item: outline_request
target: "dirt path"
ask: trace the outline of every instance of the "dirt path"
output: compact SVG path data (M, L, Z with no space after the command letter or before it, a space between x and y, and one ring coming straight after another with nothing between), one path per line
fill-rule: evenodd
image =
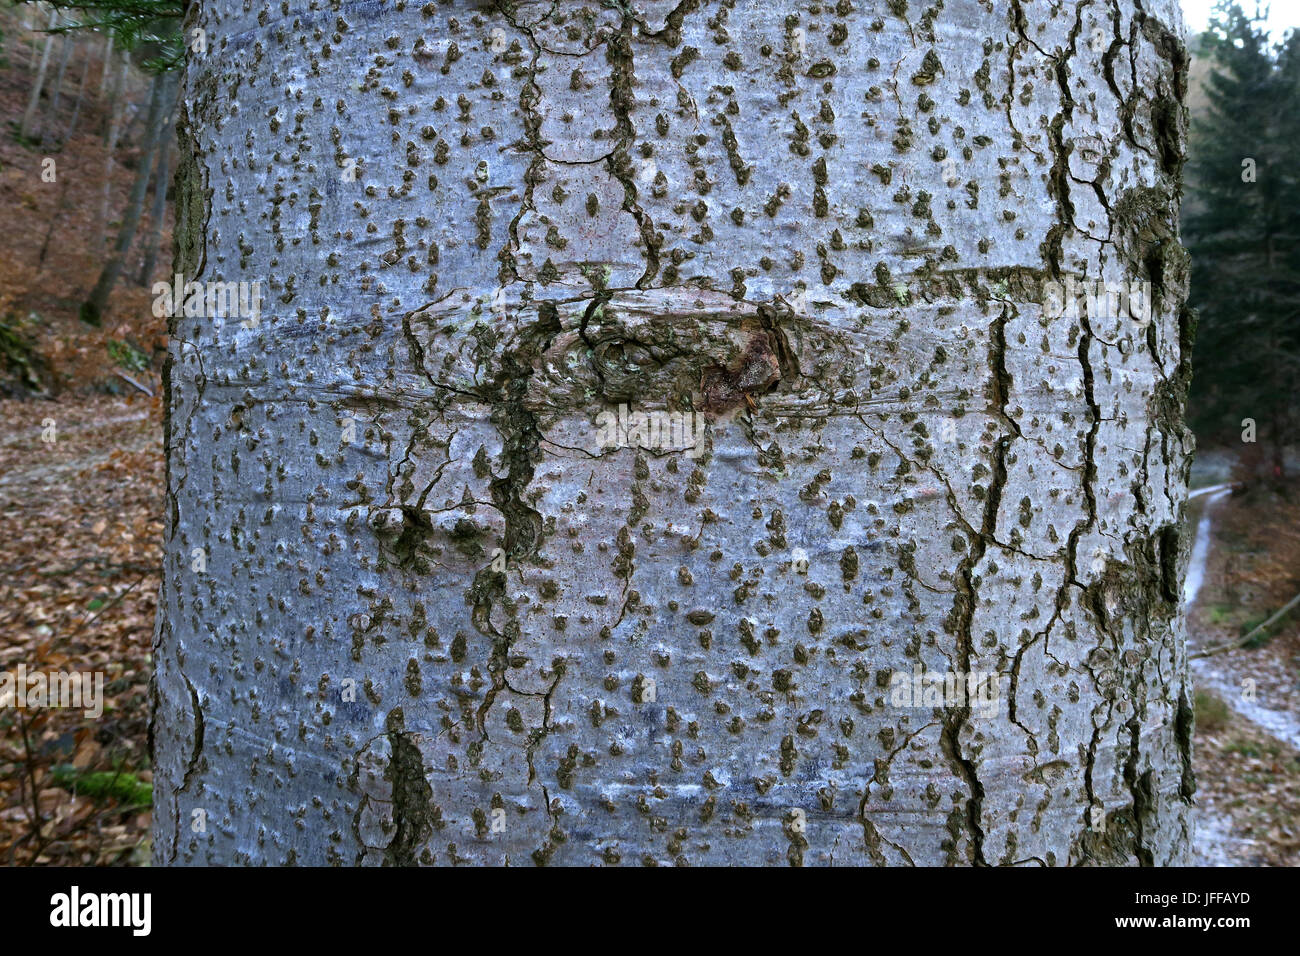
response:
M1189 501L1204 497L1205 501L1201 506L1201 511L1183 590L1183 600L1185 605L1191 605L1195 600L1204 582L1204 576L1210 543L1211 517L1214 504L1231 494L1233 486L1229 482L1203 488L1189 494Z
M1193 850L1196 866L1246 866L1278 861L1279 847L1283 858L1295 850L1295 839L1282 827L1257 825L1261 812L1267 819L1272 808L1259 802L1258 793L1242 793L1241 784L1255 784L1260 770L1250 758L1263 757L1269 773L1264 800L1273 799L1283 814L1293 815L1287 804L1288 795L1296 791L1294 753L1300 749L1300 699L1276 685L1277 672L1286 670L1282 652L1274 647L1270 655L1243 649L1190 660L1190 667L1198 699L1198 722L1194 761L1199 781L1197 827ZM1233 491L1232 484L1213 484L1189 494L1190 518L1196 529L1183 594L1189 617L1189 653L1224 642L1224 634L1211 635L1204 622L1214 619L1218 607L1210 605L1214 599L1224 600L1223 587L1212 572L1233 556L1216 553L1216 522ZM1277 847L1253 835L1259 833L1276 838ZM1207 575L1215 579L1215 586L1206 589Z

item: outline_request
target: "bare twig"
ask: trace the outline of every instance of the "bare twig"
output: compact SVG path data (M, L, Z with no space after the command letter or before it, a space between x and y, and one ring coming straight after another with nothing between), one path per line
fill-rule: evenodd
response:
M1265 621L1238 640L1206 649L1189 655L1189 659L1200 659L1245 646L1263 631L1286 615L1290 610L1300 604L1300 594L1297 594L1284 606Z
M152 567L146 571L129 586L121 592L111 601L103 606L90 618L85 621L75 630L64 639L68 640L77 636L107 611L118 603L147 577L155 571Z
M126 381L151 398L154 397L154 392L147 387L121 371L117 369L116 373L119 377Z
M28 724L20 711L18 715L24 747L24 763L27 774L33 813L32 825L34 837L37 845L27 865L34 865L45 848L45 841L42 833L43 821L39 806L39 795L35 776L34 757L28 732Z

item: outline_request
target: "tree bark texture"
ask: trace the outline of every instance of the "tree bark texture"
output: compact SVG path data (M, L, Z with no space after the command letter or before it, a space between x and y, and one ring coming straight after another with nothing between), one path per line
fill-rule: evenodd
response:
M1180 606L1181 524L1191 440L1182 423L1191 331L1178 222L1186 62L1173 0L1018 2L488 2L297 4L272 16L227 0L205 0L185 25L206 30L208 54L190 59L182 124L176 268L187 280L262 283L261 319L182 315L170 320L167 555L155 654L157 863L510 864L1164 864L1184 862L1190 837L1190 698ZM1053 305L1049 290L1066 281L1149 282L1154 302L1148 321ZM598 440L598 418L623 413L699 414L705 434L689 453L619 430L611 448ZM997 713L960 699L899 705L891 681L916 674L993 675Z

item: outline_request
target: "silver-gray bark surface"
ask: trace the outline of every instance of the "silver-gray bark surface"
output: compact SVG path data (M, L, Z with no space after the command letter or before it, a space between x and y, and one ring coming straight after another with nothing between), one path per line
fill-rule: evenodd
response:
M206 30L207 50L187 67L177 265L188 280L262 283L259 320L193 315L171 320L167 555L156 650L156 858L159 863L1166 864L1187 858L1191 719L1179 591L1188 435L1181 422L1191 332L1177 222L1186 64L1173 0L875 2L310 2L275 7L204 0L186 27ZM601 447L599 415L696 411L707 423L701 448ZM995 714L969 701L901 707L889 681L920 666L932 674L995 674ZM1151 283L1150 318L1060 307L1049 291L1067 280Z

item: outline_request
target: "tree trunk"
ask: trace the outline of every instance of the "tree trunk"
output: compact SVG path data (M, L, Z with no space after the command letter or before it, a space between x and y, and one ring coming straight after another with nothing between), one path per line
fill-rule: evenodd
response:
M45 46L34 79L28 103L20 127L20 135L26 138L31 134L41 93L47 72L51 53L55 37L53 33L47 33ZM56 10L51 13L48 29L52 30L57 22L60 13Z
M158 145L156 153L156 163L153 176L154 188L154 199L150 215L150 229L145 248L145 254L137 280L137 284L148 287L154 273L167 206L166 202L168 187L169 168L170 138L165 137ZM172 123L165 124L164 130L170 130Z
M120 57L120 67L116 70L109 89L108 101L104 115L104 126L103 130L104 144L112 151L115 147L121 128L127 98L126 88L130 64L129 53L122 50Z
M122 100L129 67L129 60L124 53L106 115L108 122L106 133L105 167L100 205L96 219L96 248L103 249L106 238L109 209L112 192L112 176L115 164L116 151L121 124L122 112L119 107Z
M49 122L41 124L43 129L57 129L58 119L58 109L61 101L63 83L69 58L75 44L73 36L65 33L61 37L59 64L56 73L48 114Z
M99 325L111 293L121 272L122 265L134 239L143 212L154 152L160 141L164 117L170 112L171 74L157 74L152 78L149 108L136 175L114 248L104 263L95 286L81 308L81 319L95 325Z
M155 651L155 858L157 863L1170 864L1188 858L1191 701L1179 598L1189 437L1181 421L1189 358L1185 255L1177 239L1186 62L1174 0L1073 5L949 3L925 11L869 0L808 5L630 0L565 17L566 4L471 2L351 8L285 29L228 0L206 0L187 23L246 42L189 64L177 179L176 269L188 281L261 283L260 316L180 315L170 319L167 550ZM1057 290L1086 279L1153 282L1150 320L1066 307ZM329 54L300 36L325 30Z
M136 141L137 129L142 142L148 135L149 125L147 112L142 111L132 103L127 103L125 108L130 115L130 119L126 123L121 138L124 145L129 145Z
M40 3L34 3L24 9L24 17L23 28L30 33L34 33L41 19ZM31 37L28 72L35 70L36 58L36 51L38 44L35 37Z
M62 138L64 142L75 133L84 98L90 67L90 59L88 55L83 64L83 70L71 118Z
M109 32L106 37L105 44L104 61L104 67L101 79L99 93L101 100L105 97L112 69L112 56L115 37L113 33Z

